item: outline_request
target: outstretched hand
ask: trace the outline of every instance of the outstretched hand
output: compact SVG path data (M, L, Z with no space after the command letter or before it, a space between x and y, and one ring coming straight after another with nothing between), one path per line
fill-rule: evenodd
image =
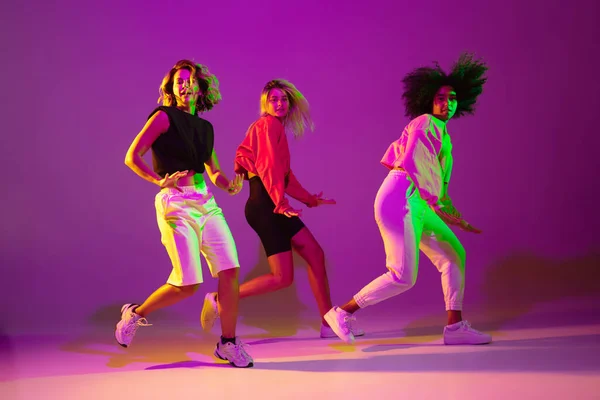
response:
M236 174L235 178L231 181L229 183L229 187L228 185L227 192L231 195L235 195L239 193L242 189L243 185L244 177L242 174Z
M460 228L464 231L479 234L483 231L469 224L466 220L462 219L461 221Z
M162 188L173 188L181 192L183 191L178 187L178 180L184 177L188 174L189 171L185 170L187 171L178 171L172 174L167 173L164 178L159 181L159 186Z
M443 205L443 209L446 213L458 218L462 217L461 213L456 209L450 197L449 196L445 196L440 199L441 204Z
M450 204L445 204L443 208L446 213L449 214L454 217L461 218L462 216L460 212L455 208L453 204L449 203Z
M445 208L447 207L443 207L438 209L434 208L433 209L435 212L446 224L451 225L460 225L461 219L461 218L455 215L453 215Z
M457 215L456 209L453 208L449 210L444 207L440 209L433 209L436 213L446 224L456 226L464 231L478 234L483 232L481 230L471 225L464 219ZM453 209L455 213L451 213Z
M333 199L325 198L322 197L323 193L323 192L318 193L320 194L315 195L317 199L317 206L324 205L335 205L336 203L337 202Z

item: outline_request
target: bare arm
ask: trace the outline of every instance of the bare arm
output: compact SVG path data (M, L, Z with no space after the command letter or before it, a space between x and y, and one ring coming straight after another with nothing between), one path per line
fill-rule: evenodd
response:
M155 140L169 129L169 123L168 116L162 111L157 111L148 121L132 142L127 152L125 159L125 164L139 176L149 182L160 186L160 181L163 179L151 169L144 160L143 157L151 147Z
M309 207L314 207L318 205L318 201L317 196L310 194L299 182L291 170L290 170L288 174L288 184L285 190L286 194L287 194L299 201L303 203Z
M223 190L228 190L230 186L230 182L226 175L221 170L217 155L214 149L213 150L210 158L205 164L206 170L210 180L217 187Z

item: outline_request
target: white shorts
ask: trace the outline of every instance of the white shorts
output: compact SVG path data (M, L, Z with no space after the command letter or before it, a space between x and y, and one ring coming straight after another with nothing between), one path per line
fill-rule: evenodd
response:
M155 204L158 225L161 233L161 240L167 251L172 263L173 269L166 283L177 287L203 283L200 253L204 256L211 272L212 277L216 277L220 271L239 267L237 251L233 237L222 212L204 181L196 186L188 186L180 187L182 192L172 188L164 188L155 196Z

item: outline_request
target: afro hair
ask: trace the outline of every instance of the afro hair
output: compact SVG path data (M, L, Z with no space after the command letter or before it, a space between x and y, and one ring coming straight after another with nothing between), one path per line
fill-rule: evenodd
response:
M473 54L463 53L453 66L449 75L444 72L437 62L434 62L434 67L420 67L407 74L403 79L404 89L402 97L405 104L405 115L412 119L424 114L431 114L435 94L442 86L450 86L455 90L458 104L454 119L467 114L473 114L478 96L482 93L484 84L488 78L484 76L488 68L482 60L475 60Z

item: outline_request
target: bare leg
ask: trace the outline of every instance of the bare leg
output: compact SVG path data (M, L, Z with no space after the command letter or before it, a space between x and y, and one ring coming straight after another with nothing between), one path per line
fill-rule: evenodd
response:
M145 317L152 312L162 308L170 306L194 294L201 284L188 285L179 287L168 284L165 284L152 293L144 302L133 311L140 316Z
M225 338L235 338L236 334L236 326L238 313L239 293L239 284L238 282L239 268L232 268L219 272L218 277L219 277L218 288L218 300L219 314L221 318L221 322L222 336Z
M448 321L447 325L451 325L455 323L462 321L462 312L459 310L449 310L447 311L448 317Z
M349 313L352 314L359 310L361 308L360 307L353 298L352 299L341 307L340 308Z
M330 296L330 291L327 274L325 266L325 259L323 250L309 230L304 226L292 239L292 246L308 264L308 276L310 285L318 305L319 311L324 325L328 326L328 323L322 317L332 308L332 304Z
M267 258L271 272L270 274L262 275L240 285L239 290L239 294L240 298L263 294L279 290L291 285L294 277L292 252L289 251L272 255Z

